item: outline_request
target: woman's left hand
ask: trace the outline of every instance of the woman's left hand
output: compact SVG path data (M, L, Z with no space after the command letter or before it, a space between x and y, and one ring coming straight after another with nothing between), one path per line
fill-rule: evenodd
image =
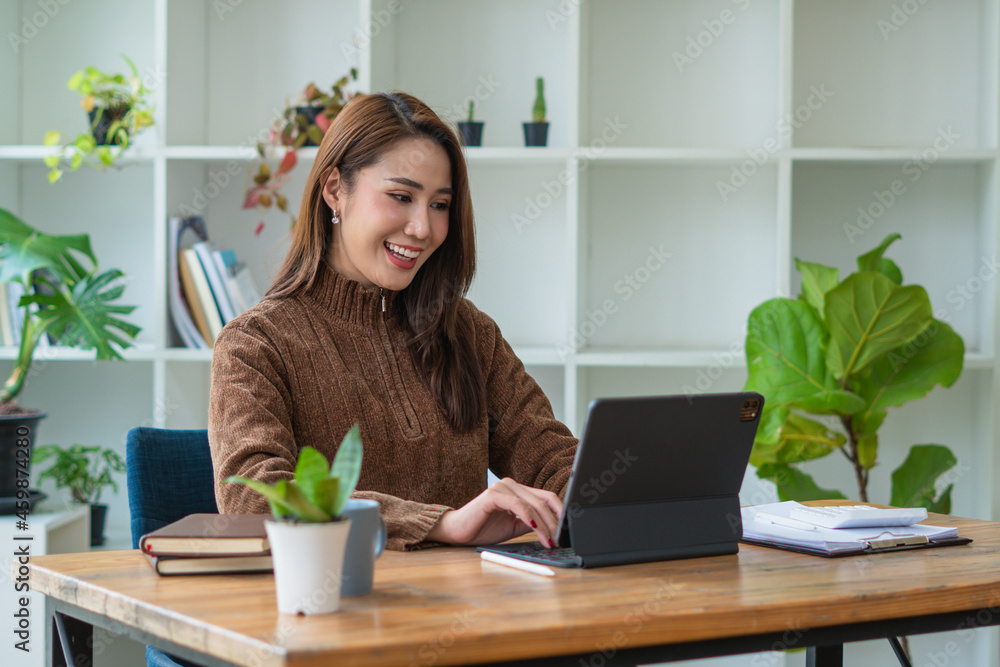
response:
M523 485L510 478L505 478L499 481L461 508L445 512L427 536L427 540L445 543L473 546L495 544L527 533L534 530L543 546L550 547L555 546L558 527L558 518L562 510L562 502L555 493Z

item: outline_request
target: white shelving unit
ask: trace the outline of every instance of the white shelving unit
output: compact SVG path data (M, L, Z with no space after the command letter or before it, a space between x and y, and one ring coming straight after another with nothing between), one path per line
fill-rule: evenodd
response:
M879 468L873 473L872 498L888 500L888 475L915 442L941 442L958 455L953 512L967 516L1000 519L998 436L997 297L1000 46L1000 0L901 1L745 0L294 0L278 4L259 0L122 0L61 4L50 17L35 0L0 2L0 33L23 35L25 41L0 50L0 100L16 100L0 106L0 203L50 233L90 232L102 265L124 269L141 333L125 364L95 364L75 351L57 350L41 357L23 400L48 410L40 441L123 443L127 428L140 424L180 428L206 425L210 353L179 348L166 305L166 224L183 207L204 212L213 237L233 247L266 286L286 250L287 219L270 213L260 236L253 233L262 216L239 208L256 139L289 98L311 80L324 86L358 65L361 91L397 88L412 92L449 118L460 119L470 95L485 126L484 147L467 150L479 238L479 274L470 297L495 319L552 400L557 415L578 432L591 398L608 395L740 390L745 380L743 346L747 314L762 300L798 292L793 257L854 269L854 258L894 231L904 236L890 251L909 281L926 286L935 308L967 341L966 371L954 388L892 412L883 430ZM49 186L40 141L49 128L70 135L85 129L85 119L63 82L80 66L116 69L127 52L157 92L157 126L141 138L124 168L114 174L80 170ZM524 149L519 123L529 119L536 76L545 76L551 146ZM962 649L968 664L1000 664L995 634L983 633ZM808 468L828 486L854 489L851 472L833 456ZM286 192L296 205L315 151L304 150ZM124 494L112 500L111 525L128 525ZM879 664L882 649L864 648L851 664ZM771 497L750 477L744 491L747 502ZM936 638L914 638L915 663L935 646Z

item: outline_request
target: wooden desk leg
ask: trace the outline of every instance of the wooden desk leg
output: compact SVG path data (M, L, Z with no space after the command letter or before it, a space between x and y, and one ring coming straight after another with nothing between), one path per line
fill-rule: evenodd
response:
M93 667L93 625L63 614L56 611L53 616L53 624L51 630L51 667Z
M843 644L807 647L806 667L843 667Z

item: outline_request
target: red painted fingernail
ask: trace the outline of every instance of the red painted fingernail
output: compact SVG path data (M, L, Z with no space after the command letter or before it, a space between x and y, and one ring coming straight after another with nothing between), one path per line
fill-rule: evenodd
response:
M530 525L531 523L532 528L537 528L537 525L535 521L534 520L530 520Z

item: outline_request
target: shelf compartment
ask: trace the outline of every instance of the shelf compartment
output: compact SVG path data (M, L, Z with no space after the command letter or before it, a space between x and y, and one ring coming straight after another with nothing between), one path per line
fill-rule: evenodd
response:
M167 145L252 146L266 139L269 125L311 80L325 89L359 63L353 41L363 25L357 0L305 0L282 4L279 12L269 3L205 3L198 0L172 0L168 5L167 44L169 80L166 138ZM294 48L278 46L292 44Z
M736 167L608 167L596 164L588 172L586 232L589 236L582 288L581 312L569 345L577 350L587 347L649 347L685 350L726 349L743 339L747 317L751 309L774 294L777 283L776 264L777 168L762 166L734 193L720 194L719 183L728 183ZM659 252L669 253L669 258L660 260Z
M256 285L262 294L269 286L286 254L289 240L290 217L273 206L267 210L260 209L244 210L242 204L246 190L252 182L253 162L232 157L227 160L167 160L167 216L204 215L209 238L221 246L233 249L240 260L249 266ZM311 166L307 160L301 160L290 174L290 181L281 189L288 199L288 211L298 216L301 198ZM185 242L188 246L194 240L194 235L186 235ZM256 229L264 222L259 235Z
M603 141L616 147L649 146L676 147L760 147L769 139L779 142L779 1L773 0L758 2L723 0L641 1L628 3L629 11L624 11L619 0L590 1L582 51L587 54L584 70L580 145ZM622 129L614 126L619 122L629 127Z
M795 3L794 34L793 113L800 112L794 131L794 146L894 146L931 145L941 131L950 128L957 134L956 148L996 147L997 45L998 28L996 0L957 0L946 3L896 3L885 0L870 2L831 3L820 0L799 0ZM814 88L824 92L816 96Z
M47 168L40 163L19 166L21 204L18 213L27 223L50 235L89 233L93 251L99 260L101 269L119 268L124 274L126 288L120 303L138 306L126 319L142 328L135 341L139 343L152 343L157 320L153 307L154 282L151 268L153 260L153 222L149 203L153 197L153 170L150 164L131 164L119 170L99 171L87 168L66 174L54 185L47 180Z
M570 258L574 251L567 232L566 213L566 188L561 183L562 170L546 166L525 167L516 170L484 165L472 165L469 170L472 195L476 210L477 256L477 276L468 295L474 303L497 322L504 336L512 345L535 346L555 346L565 338L568 318L568 295L571 291Z
M154 90L152 101L156 102L156 88L164 81L154 68L154 3L123 0L109 0L101 3L53 3L51 16L47 15L41 4L33 2L7 3L0 17L0 32L22 34L25 19L34 24L41 24L36 33L20 49L20 85L14 93L1 99L18 101L19 107L12 120L18 125L12 133L11 126L0 124L0 143L17 144L39 144L48 130L60 130L65 141L89 130L87 116L81 108L79 94L66 89L66 83L73 73L87 66L94 66L109 72L128 72L128 65L120 56L123 52L133 60L146 86ZM11 68L5 57L0 57L0 70ZM12 4L20 7L20 12L5 8ZM141 136L154 136L155 128ZM49 16L44 23L39 14ZM72 54L58 57L53 54Z
M934 164L923 170L909 161L883 164L796 163L793 168L792 207L792 257L840 268L841 278L856 270L856 257L878 245L889 233L898 232L904 237L892 245L886 254L902 269L905 284L921 284L927 289L936 317L947 320L964 339L967 350L992 356L992 323L996 276L991 228L995 212L992 195L994 172L991 164ZM793 295L800 291L801 277L792 264L791 284Z
M559 0L486 0L478 3L461 0L425 0L417 5L376 0L373 10L387 17L372 38L372 90L399 89L415 95L446 120L457 121L466 119L469 99L476 100L475 118L484 122L483 147L525 147L521 122L532 121L536 77L543 76L549 126L548 146L567 147L571 114L569 73L577 66L570 53L570 25ZM390 12L391 6L401 7L401 11Z

